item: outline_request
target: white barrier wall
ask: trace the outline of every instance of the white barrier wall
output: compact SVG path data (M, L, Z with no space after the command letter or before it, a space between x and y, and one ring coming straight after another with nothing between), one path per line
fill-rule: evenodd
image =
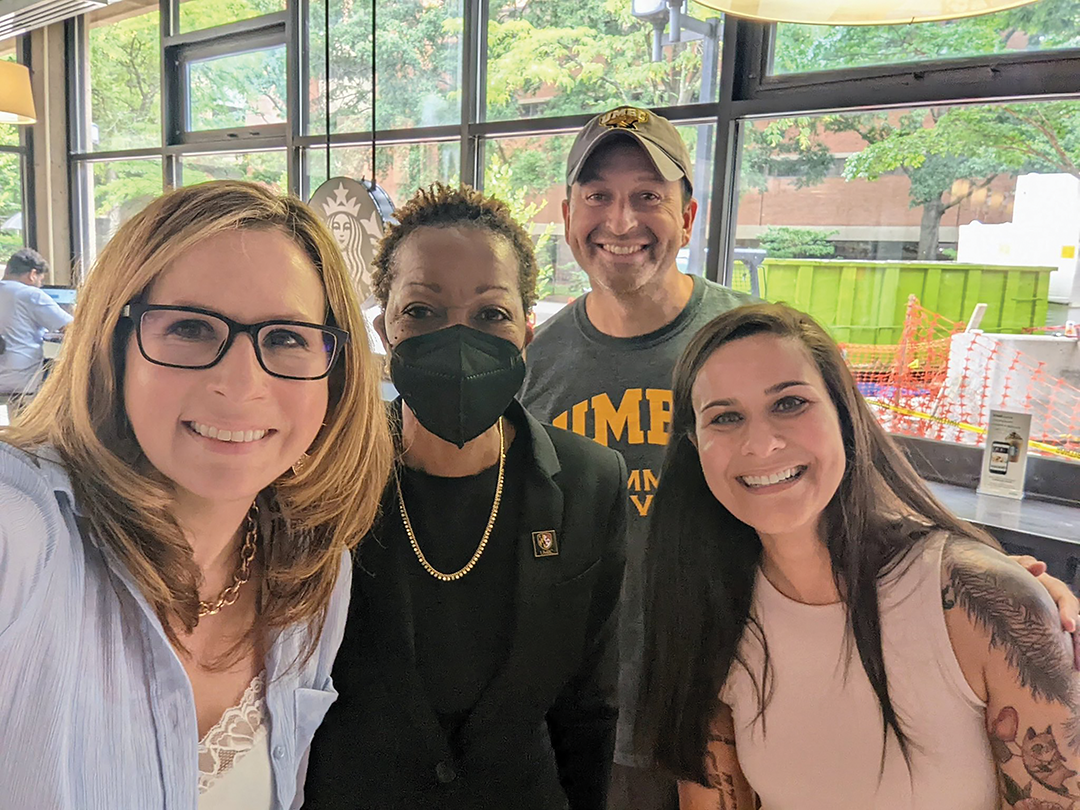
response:
M1030 412L1033 418L1033 435L1045 427L1047 416L1074 413L1080 408L1080 341L1073 338L1040 335L986 334L976 331L952 336L946 381L934 414L955 421L972 423L985 428L977 417L981 411L984 423L990 409ZM944 439L972 443L974 436L950 428ZM1048 429L1065 431L1069 426L1054 419Z
M1050 277L1049 300L1060 303L1080 306L1080 273L1077 268L1080 257L1080 179L1068 174L1026 174L1017 178L1013 219L1011 223L989 225L978 222L960 226L956 261L963 262L1019 266L1053 266L1058 268Z

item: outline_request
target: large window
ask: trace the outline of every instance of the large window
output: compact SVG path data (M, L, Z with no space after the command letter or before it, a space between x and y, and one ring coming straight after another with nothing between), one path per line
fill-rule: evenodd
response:
M73 235L76 275L85 274L102 247L122 223L162 192L161 120L161 39L158 3L154 0L123 0L85 15L75 27L83 70L75 72L70 81L78 99L70 133L74 153L71 174L79 227Z
M195 56L184 62L185 72L182 85L186 88L183 128L189 131L227 129L285 123L287 119L286 100L286 56L284 43L221 56Z
M75 57L72 174L78 215L75 251L85 265L121 223L161 189L219 178L246 178L307 197L330 174L376 181L398 205L433 181L470 183L506 200L534 240L541 268L539 322L589 288L562 237L565 158L575 131L594 114L626 103L658 108L680 129L694 160L692 183L700 209L691 241L678 255L678 265L772 300L789 300L819 317L869 375L866 392L934 390L918 355L912 385L881 377L881 365L909 335L915 303L945 338L986 302L985 331L1046 333L1080 319L1080 88L1080 0L1041 0L1014 10L947 23L867 27L772 25L729 19L689 0L543 0L120 0L72 23ZM0 183L0 247L15 236L2 228L19 212L15 180ZM0 179L21 173L22 148L0 129ZM1080 360L1060 369L1057 403L1080 387Z
M777 26L773 68L776 73L797 73L886 64L918 62L965 57L1080 47L1080 0L1040 0L1035 3L1007 11L953 21L884 26L832 26L781 24Z
M398 0L378 3L375 16L377 31L374 85L377 89L376 104L372 104L372 3L330 0L313 0L308 4L307 95L307 132L326 133L326 98L329 90L330 108L330 128L332 132L363 132L371 129L373 106L379 131L456 124L461 121L461 110L464 0ZM330 27L329 87L326 70L326 15L328 10Z
M875 286L886 282L870 271L845 279L855 311L838 316L843 300L819 287L818 315L842 337L848 334L850 318L859 318L885 342L897 342L909 292L956 322L970 317L970 286L994 275L1014 286L990 305L985 323L1000 331L1015 332L1063 322L1069 303L1080 287L1075 258L1080 247L1080 100L933 107L762 120L744 123L735 248L765 249L767 262L755 271L762 296L810 306L810 275L826 278L846 261L853 267L894 269L899 292ZM930 270L950 270L949 263L963 265L970 277L953 287L927 287L936 277ZM884 293L897 296L891 314L866 308L882 302ZM735 282L749 289L751 270L740 261ZM1010 273L1009 268L1043 268L1035 274ZM793 285L798 272L804 272L797 295ZM786 266L777 261L800 260Z
M1078 443L1071 427L1080 417L1080 359L1073 339L1055 336L1080 310L1080 100L1057 100L925 107L745 121L742 128L733 284L771 301L783 301L809 312L840 341L863 392L888 428L906 433L977 444L991 408L1033 412L1033 435L1042 453L1074 459ZM988 335L965 334L963 325L984 307L979 325Z
M4 262L11 253L24 245L24 227L22 173L22 156L18 153L0 151L0 262ZM0 124L0 131L6 126Z
M632 3L597 0L549 0L540 4L491 0L489 13L486 106L487 119L493 120L601 112L626 102L652 107L662 107L712 101L717 97L718 27L711 37L696 38L692 32L683 32L682 41L663 46L660 60L652 61L654 43L652 23L632 16ZM689 2L688 14L703 19L717 16L717 12Z
M461 154L457 143L419 143L387 146L376 145L376 160L373 167L370 145L336 148L331 150L330 176L344 176L368 180L374 176L396 205L407 201L418 188L437 182L455 184L460 181L459 159ZM315 189L327 178L326 150L314 148L308 151L308 178L311 191Z
M0 124L0 264L4 263L12 252L26 244L26 226L23 182L25 153L22 141L23 135L21 128L11 124ZM0 40L0 61L19 61L16 39Z
M95 11L85 17L85 52L88 58L88 68L84 74L85 93L81 107L83 126L77 130L80 136L79 151L108 151L159 146L161 136L161 55L157 0L124 0Z
M286 0L181 0L179 7L179 24L181 32L201 30L286 10Z
M83 255L87 265L123 223L162 192L161 162L159 158L136 159L80 162L76 167L80 175L78 187L85 196L79 203L89 214L87 231L83 236Z

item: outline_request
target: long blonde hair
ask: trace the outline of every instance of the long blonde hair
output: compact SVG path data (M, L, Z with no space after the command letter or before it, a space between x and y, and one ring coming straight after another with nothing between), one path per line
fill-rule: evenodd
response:
M322 279L329 308L328 322L350 331L351 339L329 377L329 400L325 421L298 473L287 472L259 496L270 502L275 516L260 553L264 579L256 620L249 633L310 621L312 630L305 656L314 649L337 577L342 551L353 548L373 524L390 467L392 449L379 390L379 368L370 352L367 329L346 268L332 235L303 202L246 182L218 181L172 191L162 196L120 228L101 253L80 293L75 318L67 330L62 355L38 394L11 426L0 430L0 439L30 452L47 444L56 449L71 480L80 510L99 542L110 548L125 565L176 645L182 646L172 625L191 631L197 623L199 574L189 545L172 512L173 484L148 463L128 423L122 396L125 349L133 328L120 314L126 303L140 299L157 277L188 249L216 234L235 229L279 229L301 246Z

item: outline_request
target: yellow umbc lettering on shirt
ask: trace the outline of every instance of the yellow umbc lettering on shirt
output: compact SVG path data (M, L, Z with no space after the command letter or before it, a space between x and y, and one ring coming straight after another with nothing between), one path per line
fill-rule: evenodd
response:
M600 393L576 404L568 411L562 412L552 420L553 426L592 438L603 446L609 446L610 441L623 442L629 445L640 445L646 443L662 446L668 443L672 412L672 392L666 389L626 389L617 409L607 393ZM593 431L590 437L586 420L591 409L593 416ZM648 403L643 422L643 401Z
M605 446L609 445L608 436L609 430L616 441L621 441L624 430L626 434L626 442L631 445L644 443L644 434L641 427L641 413L642 389L627 389L618 408L615 409L608 395L604 393L594 396L591 401L594 413L594 440Z
M673 395L670 389L646 389L645 394L649 404L649 420L648 443L656 445L666 445L669 439L672 414L672 407Z
M634 469L629 472L628 483L628 489L630 493L630 499L641 517L646 517L651 507L653 495L658 485L658 479L651 469Z

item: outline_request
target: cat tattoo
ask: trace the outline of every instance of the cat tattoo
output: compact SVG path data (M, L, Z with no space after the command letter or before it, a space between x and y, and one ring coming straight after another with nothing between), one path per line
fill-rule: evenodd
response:
M1065 781L1078 773L1068 768L1052 733L1050 726L1044 732L1038 733L1030 726L1021 743L1022 761L1029 775L1045 787L1061 795L1069 795L1064 785Z

